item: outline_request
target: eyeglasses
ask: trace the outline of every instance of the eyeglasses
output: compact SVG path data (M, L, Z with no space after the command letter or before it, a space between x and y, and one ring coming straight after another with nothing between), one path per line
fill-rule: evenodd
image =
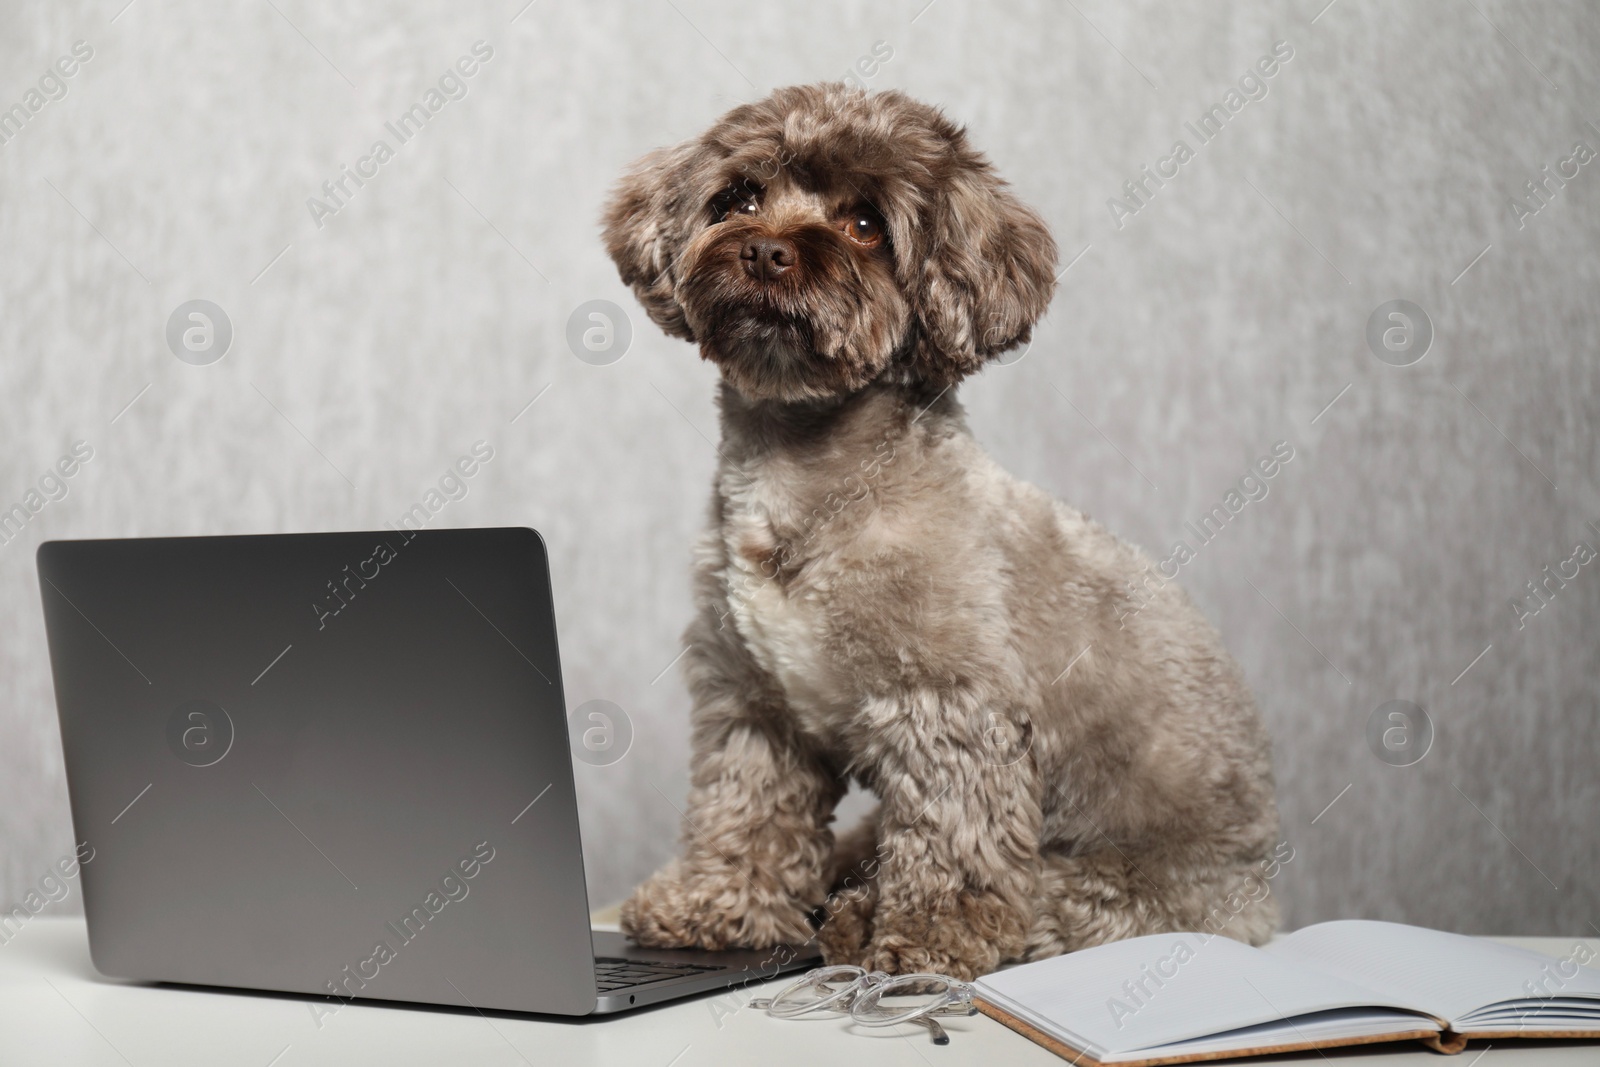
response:
M934 1016L970 1016L976 1014L970 986L948 976L933 974L891 975L850 965L834 965L813 970L767 999L752 1000L749 1004L779 1018L795 1018L815 1014L846 1014L857 1024L869 1027L885 1027L912 1022L928 1029L934 1044L947 1045L950 1038Z

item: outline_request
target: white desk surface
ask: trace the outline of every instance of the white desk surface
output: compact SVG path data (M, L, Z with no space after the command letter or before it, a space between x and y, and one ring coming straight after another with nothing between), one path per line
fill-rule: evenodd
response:
M719 1017L712 1004L733 1008L739 1002L704 996L634 1013L577 1021L366 1003L350 1004L318 1028L306 998L141 985L102 978L91 967L83 919L39 916L0 949L0 1065L11 1067L98 1065L144 1067L295 1067L363 1064L497 1067L608 1064L678 1067L741 1065L891 1064L912 1067L1058 1067L1065 1062L983 1016L948 1021L952 1044L936 1048L919 1027L903 1026L898 1033L861 1030L837 1019L813 1022L773 1020L757 1009L734 1010ZM1386 1046L1319 1058L1315 1053L1232 1062L1350 1067L1474 1067L1485 1045L1475 1042L1465 1053L1447 1060L1419 1047ZM1493 1045L1481 1067L1550 1067L1600 1064L1600 1045L1504 1042ZM1506 939L1559 955L1570 951L1573 939Z

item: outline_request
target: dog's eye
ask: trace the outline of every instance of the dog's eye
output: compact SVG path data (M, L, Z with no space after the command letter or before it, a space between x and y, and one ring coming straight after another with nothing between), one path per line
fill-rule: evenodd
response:
M732 186L713 199L710 205L710 214L713 224L724 222L741 215L756 215L759 211L759 189L746 185Z
M845 232L853 241L868 247L875 247L882 242L884 234L884 222L877 212L869 208L863 208L852 212L846 217Z

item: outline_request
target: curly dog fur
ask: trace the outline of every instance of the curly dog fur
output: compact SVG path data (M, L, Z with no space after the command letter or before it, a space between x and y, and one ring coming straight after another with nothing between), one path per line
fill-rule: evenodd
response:
M682 855L639 887L623 908L623 929L646 946L763 947L818 935L828 958L893 972L938 971L969 979L1010 960L1038 958L1135 934L1200 927L1225 912L1224 934L1260 943L1277 921L1271 895L1233 907L1271 857L1278 833L1268 741L1241 672L1189 598L1168 582L1136 613L1126 613L1125 589L1152 561L1083 515L999 470L971 437L951 386L1027 339L1053 293L1056 249L1047 229L941 112L896 92L867 94L835 84L787 88L731 111L699 138L649 154L622 180L604 219L608 251L654 321L720 367L722 442L707 531L696 552L697 615L687 631L686 677L693 697L693 764ZM834 840L833 809L853 779L881 800L867 824Z

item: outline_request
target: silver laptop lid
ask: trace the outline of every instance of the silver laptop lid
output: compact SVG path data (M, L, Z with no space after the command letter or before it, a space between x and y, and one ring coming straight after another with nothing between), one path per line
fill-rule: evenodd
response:
M117 977L567 1014L588 1014L596 1005L593 953L547 559L540 536L528 528L48 542L37 555L75 831L94 852L81 874L92 956L99 971Z

